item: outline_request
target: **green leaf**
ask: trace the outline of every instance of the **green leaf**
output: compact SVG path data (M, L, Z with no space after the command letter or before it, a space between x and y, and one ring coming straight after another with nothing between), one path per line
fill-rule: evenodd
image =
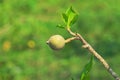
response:
M66 14L66 15L70 15L72 13L76 13L72 7L71 5L71 7L67 9Z
M65 24L67 24L68 20L68 16L64 13L63 12L62 16Z
M65 28L63 25L59 24L55 27L64 28Z
M90 60L85 66L82 71L82 72L80 76L80 80L85 80L88 76L88 74L92 68L94 57L93 55L92 55Z
M77 20L78 19L78 15L72 7L71 7L67 9L65 13L62 13L62 17L65 24L63 24L67 27L66 28L70 28ZM64 27L61 25L57 25L57 27L64 28L66 27Z
M66 20L66 24L67 26L72 26L77 20L78 19L78 14L74 11L74 9L71 7L67 9L67 11L65 12L64 17L66 17L65 19L68 19ZM67 16L67 17L66 16Z
M70 26L72 26L78 19L78 15L75 15L71 21Z

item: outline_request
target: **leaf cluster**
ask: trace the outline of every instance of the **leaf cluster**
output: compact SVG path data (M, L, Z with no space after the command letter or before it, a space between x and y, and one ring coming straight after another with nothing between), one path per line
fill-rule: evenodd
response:
M69 8L65 11L67 12L62 13L62 17L63 19L64 25L59 24L58 26L57 24L57 27L64 28L69 28L77 21L78 17L78 15L72 7Z

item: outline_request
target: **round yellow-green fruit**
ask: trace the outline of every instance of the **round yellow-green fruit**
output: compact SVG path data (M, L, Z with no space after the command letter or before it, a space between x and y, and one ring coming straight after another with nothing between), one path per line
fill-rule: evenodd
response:
M51 36L47 42L48 45L54 50L59 50L63 48L65 44L65 39L60 35L55 35Z

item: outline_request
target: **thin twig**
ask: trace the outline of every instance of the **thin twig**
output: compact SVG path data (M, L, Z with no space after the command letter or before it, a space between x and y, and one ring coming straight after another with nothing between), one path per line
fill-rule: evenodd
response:
M91 48L93 47L89 44L88 43L79 33L75 33L73 32L68 28L67 30L70 34L78 39L79 37L79 39L83 44L83 48L85 48L89 50L89 52L90 52L103 64L105 68L116 80L120 80L119 75L118 77L117 73L115 73L109 65L102 56L97 53L94 49L95 48Z
M79 40L79 38L77 37L72 37L67 39L66 38L65 43L68 43L72 41L73 40Z

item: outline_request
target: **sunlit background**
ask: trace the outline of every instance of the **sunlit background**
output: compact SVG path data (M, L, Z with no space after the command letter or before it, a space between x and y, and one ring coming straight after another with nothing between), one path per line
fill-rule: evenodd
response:
M120 0L0 0L0 80L71 80L72 78L75 80L79 80L81 72L85 64L89 61L90 57L90 53L85 49L81 48L82 44L78 41L73 41L65 46L62 50L58 51L54 51L47 46L46 42L50 36L55 34L59 34L67 38L72 36L65 30L56 27L57 24L62 23L61 15L68 7L72 6L79 14L79 18L75 25L71 27L74 32L78 32L95 48L98 53L104 57L113 69L120 75L120 18ZM96 59L95 59L93 67L89 75L90 80L114 80L108 72L104 68L102 64Z

